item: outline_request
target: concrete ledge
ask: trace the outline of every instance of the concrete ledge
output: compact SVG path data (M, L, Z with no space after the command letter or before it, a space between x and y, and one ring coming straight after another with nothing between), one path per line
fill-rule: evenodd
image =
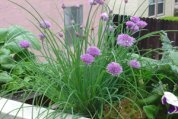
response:
M80 119L86 119L88 118L73 116L75 115L65 114L55 114L55 111L53 110L40 107L32 106L33 105L23 103L8 99L4 98L0 98L0 119L65 119L71 119L75 118Z

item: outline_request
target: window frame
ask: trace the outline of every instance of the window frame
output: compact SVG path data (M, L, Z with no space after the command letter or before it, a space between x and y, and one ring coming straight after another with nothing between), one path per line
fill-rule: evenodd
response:
M157 13L157 16L163 16L165 13L165 8L164 10L165 6L165 0L162 0L162 2L159 2L159 0L157 0L157 11L156 9ZM163 4L163 11L162 9L163 12L159 14L158 15L158 10L159 4Z
M154 0L154 2L150 2L150 0L148 0L148 15L150 17L155 17L156 16L157 17L165 15L165 0L162 0L161 2L158 0ZM151 15L149 14L150 10L150 6L149 8L150 5L154 5L154 15ZM163 4L163 12L158 14L158 10L159 4Z
M65 36L67 40L65 40L66 43L72 46L73 44L73 39L77 39L76 33L80 33L78 34L82 36L83 32L83 29L79 27L82 25L83 21L83 4L81 4L77 6L73 5L74 6L66 6L64 9L64 24L65 32Z

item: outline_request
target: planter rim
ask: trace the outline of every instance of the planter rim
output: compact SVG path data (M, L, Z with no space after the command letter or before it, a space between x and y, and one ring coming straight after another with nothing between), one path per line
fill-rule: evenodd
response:
M24 103L8 99L0 97L0 119L15 119L13 118L18 119L42 119L49 118L47 119L54 118L54 115L53 117L51 116L50 118L50 114L55 112L55 110L47 109L48 108L39 107ZM63 119L63 118L67 119L71 119L75 118L80 119L88 119L90 118L81 117L69 114L65 114L61 113L62 114L58 113L60 114L55 114L55 119Z

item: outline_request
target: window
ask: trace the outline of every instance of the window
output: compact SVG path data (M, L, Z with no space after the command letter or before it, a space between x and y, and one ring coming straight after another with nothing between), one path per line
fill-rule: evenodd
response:
M75 36L76 38L76 33L79 33L77 34L82 35L82 29L80 27L83 22L83 5L78 5L80 6L73 6L65 7L64 12L64 20L65 36L66 38L64 39L67 39L66 42L67 43L71 45L72 45L74 39L76 39Z
M149 16L155 16L164 14L164 0L149 0ZM178 1L178 0L177 0L177 1Z
M178 0L175 0L175 3L178 4Z

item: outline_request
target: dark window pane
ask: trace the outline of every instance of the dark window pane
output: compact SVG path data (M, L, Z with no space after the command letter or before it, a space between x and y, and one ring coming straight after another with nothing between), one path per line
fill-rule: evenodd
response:
M149 16L151 16L155 15L155 5L149 5Z
M164 9L163 5L165 5L163 3L159 3L158 6L158 14L163 14L163 7Z
M174 12L174 16L178 16L178 9L175 9Z

